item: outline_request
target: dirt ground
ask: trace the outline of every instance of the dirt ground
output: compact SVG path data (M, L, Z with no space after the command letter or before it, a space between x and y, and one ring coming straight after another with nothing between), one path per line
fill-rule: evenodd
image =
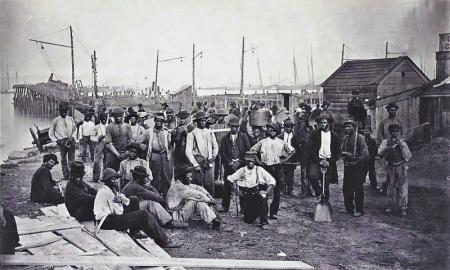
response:
M271 229L266 231L261 230L255 225L244 224L241 217L237 217L233 207L229 213L221 216L225 224L221 231L210 230L199 220L191 221L191 226L185 230L168 230L169 236L183 244L181 248L167 250L174 257L285 260L300 260L313 266L317 269L450 269L450 177L450 140L438 138L431 143L413 148L413 158L409 165L409 207L407 216L386 215L382 212L387 205L387 198L369 189L368 180L365 185L365 215L357 218L336 211L343 209L342 182L342 164L339 163L339 185L331 185L331 202L333 210L333 223L316 223L312 221L314 208L313 198L283 196L278 221L271 221ZM1 170L1 191L4 196L4 204L13 210L16 216L32 216L40 215L38 209L46 205L30 203L29 199L31 175L40 165L39 156L15 168ZM381 161L376 164L379 182L385 178ZM61 179L61 167L57 165L53 170L54 179ZM85 180L91 179L91 172L89 168ZM299 169L295 179L298 184ZM294 188L300 190L298 185Z

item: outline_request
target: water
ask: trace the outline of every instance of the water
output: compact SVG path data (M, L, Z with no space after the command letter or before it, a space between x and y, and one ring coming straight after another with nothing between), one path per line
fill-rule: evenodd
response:
M41 117L21 115L14 110L13 99L14 93L9 93L7 94L0 94L1 114L0 129L0 163L7 159L10 152L17 150L22 150L25 148L33 146L32 142L33 140L29 128L33 127L34 130L34 124L38 125L40 129L48 128L52 120L53 119Z

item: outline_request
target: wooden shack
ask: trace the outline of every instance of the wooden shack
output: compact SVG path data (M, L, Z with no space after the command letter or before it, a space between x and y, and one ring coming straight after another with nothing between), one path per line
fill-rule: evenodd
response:
M391 102L396 102L400 107L397 113L398 116L405 125L407 130L419 124L418 109L419 104L418 99L402 96L402 93L408 93L430 81L427 77L408 56L394 58L358 60L347 61L342 65L321 84L323 88L323 98L332 104L330 109L334 116L337 123L341 123L348 117L347 112L347 105L352 96L351 94L352 90L359 90L361 99L369 105L369 101L375 101L373 106L369 111L369 115L372 115L371 124L375 134L379 122L388 116L384 106Z

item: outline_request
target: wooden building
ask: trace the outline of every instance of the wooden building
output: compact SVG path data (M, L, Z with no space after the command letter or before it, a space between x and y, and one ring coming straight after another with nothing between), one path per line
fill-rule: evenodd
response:
M375 135L379 122L388 116L384 106L391 102L396 102L400 107L397 113L398 116L408 129L419 125L418 108L419 104L418 99L410 98L410 94L411 90L416 89L430 81L427 77L408 56L393 58L358 60L347 61L342 65L321 84L323 88L323 99L332 103L330 109L334 116L337 124L341 124L348 117L347 112L347 105L352 96L351 94L352 90L359 90L361 99L367 104L374 104L368 110L368 114L371 115L371 124ZM409 93L405 98L401 93Z
M194 104L193 103L193 98L192 85L184 85L179 88L173 93L170 94L170 101L173 102L180 102L181 106L181 109L184 110L190 111Z

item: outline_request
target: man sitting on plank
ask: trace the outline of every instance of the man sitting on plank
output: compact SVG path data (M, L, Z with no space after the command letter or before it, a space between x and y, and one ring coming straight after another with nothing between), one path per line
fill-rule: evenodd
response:
M83 221L94 220L94 214L93 212L94 202L97 191L84 182L83 178L85 174L85 167L83 163L79 161L74 161L71 165L69 181L67 184L65 191L65 204L67 209L71 216L75 218L79 221Z
M59 164L56 154L46 154L43 158L43 163L41 167L37 169L32 178L31 185L31 193L30 197L31 201L39 203L46 203L59 204L64 202L64 199L61 190L56 181L53 180L52 175L50 171L55 165Z
M153 186L147 184L149 175L146 168L141 166L137 166L131 169L132 179L122 190L123 194L128 197L135 196L139 199L139 203L140 209L146 210L154 214L162 226L168 228L184 228L189 225L186 223L173 220L171 216L161 204L165 205L165 201L163 197Z
M150 236L159 245L164 248L173 248L181 246L170 240L160 226L152 213L144 210L139 210L138 198L134 197L128 198L124 195L118 192L119 174L111 168L103 170L103 179L104 185L98 190L94 204L94 214L97 221L99 222L100 228L111 230L111 229L121 231L130 230L131 237L140 238ZM143 230L146 236L139 233L139 230Z

